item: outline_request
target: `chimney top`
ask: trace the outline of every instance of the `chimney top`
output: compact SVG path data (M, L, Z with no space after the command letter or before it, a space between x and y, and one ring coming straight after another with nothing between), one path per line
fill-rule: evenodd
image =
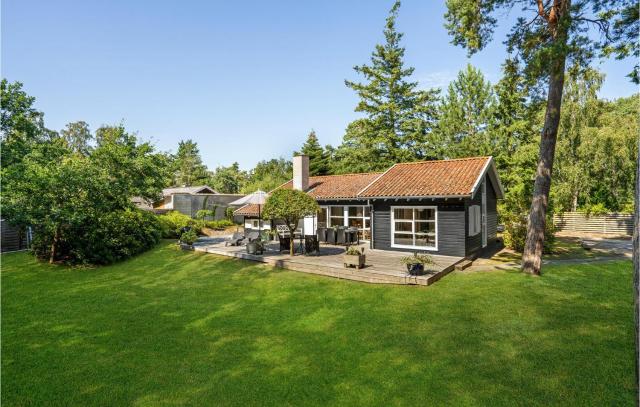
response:
M308 190L309 184L309 156L302 154L294 155L293 160L293 189L304 191Z

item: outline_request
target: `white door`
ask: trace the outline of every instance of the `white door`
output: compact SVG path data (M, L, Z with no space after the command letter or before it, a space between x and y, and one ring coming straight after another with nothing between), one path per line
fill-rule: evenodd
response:
M482 183L481 211L481 221L482 243L483 248L487 246L487 211L486 206L487 208L486 197L486 178Z

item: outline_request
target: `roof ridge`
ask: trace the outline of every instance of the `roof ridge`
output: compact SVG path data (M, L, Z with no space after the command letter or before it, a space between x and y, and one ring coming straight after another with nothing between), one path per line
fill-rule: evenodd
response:
M416 164L435 163L445 162L460 161L468 161L473 160L488 159L493 157L489 155L490 156L483 156L465 157L448 159L434 160L410 161L412 162L401 162L393 165L412 165Z
M329 177L347 176L364 175L372 175L381 174L384 172L376 171L374 172L369 172L355 173L335 174L319 175L309 176L310 178Z

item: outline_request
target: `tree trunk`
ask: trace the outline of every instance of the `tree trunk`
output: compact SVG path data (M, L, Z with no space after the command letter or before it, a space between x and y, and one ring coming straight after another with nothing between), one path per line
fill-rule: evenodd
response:
M640 292L640 220L640 148L637 159L636 177L635 200L634 232L633 237L633 252L634 274L633 282L634 284L634 305L635 335L636 355L635 353L636 367L636 381L638 392L638 405L640 405L640 298L639 300Z
M57 256L57 251L59 243L60 232L59 227L57 227L54 234L53 240L51 246L49 262L51 264L53 264L55 260L56 254Z
M542 130L539 153L539 160L536 173L532 200L522 261L522 270L533 275L540 275L546 218L552 171L560 117L564 81L566 54L559 53L552 64L549 81L548 100L546 109L544 126ZM566 32L558 35L557 41L566 41Z

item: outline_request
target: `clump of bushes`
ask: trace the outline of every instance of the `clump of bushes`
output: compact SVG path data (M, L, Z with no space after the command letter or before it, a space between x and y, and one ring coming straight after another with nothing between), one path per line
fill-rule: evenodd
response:
M222 220L218 220L210 221L206 222L206 227L213 229L224 229L231 226L235 226L233 222L226 219L220 219Z
M162 238L177 238L181 235L181 230L186 227L190 227L196 229L196 233L200 233L200 229L198 226L198 222L190 217L177 211L172 211L165 214L158 216L158 218L162 226Z
M58 238L58 258L67 263L76 264L107 264L126 259L150 249L158 243L162 235L162 227L157 217L152 213L136 209L128 209L109 212L88 220L80 226L67 226L61 228ZM36 230L32 247L37 257L46 259L49 255L54 234Z
M506 247L518 252L523 252L526 240L528 216L528 212L502 212L501 219L504 224L503 240ZM555 229L553 223L552 215L548 215L545 226L545 237L543 247L543 253L552 253L555 240Z
M183 244L191 245L196 241L198 236L194 230L195 229L190 229L186 231L181 235L180 240Z

